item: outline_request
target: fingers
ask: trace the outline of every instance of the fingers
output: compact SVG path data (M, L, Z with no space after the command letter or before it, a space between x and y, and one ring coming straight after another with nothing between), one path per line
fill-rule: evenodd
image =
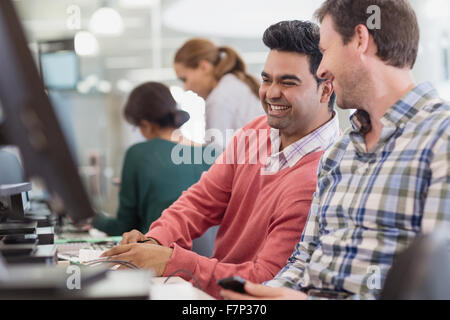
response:
M103 253L100 257L110 257L115 256L128 252L133 247L130 245L118 245L107 251Z
M223 290L219 293L226 299L235 300L258 300L275 299L279 298L282 294L278 288L273 288L257 284L251 283L253 282L246 281L244 288L247 294L243 294L228 290Z
M122 239L120 243L118 244L120 245L132 243L132 241L135 236L134 234L136 230L133 230L129 232L125 232L122 236Z
M121 254L113 257L107 258L106 262L107 261L109 261L115 270L124 270L132 268L136 265L133 260L133 255L132 255L127 252L128 253ZM132 265L130 265L126 263L130 263Z
M240 293L235 292L230 290L226 290L224 289L220 291L220 294L225 298L223 299L232 300L256 300L256 298L252 296Z
M136 243L139 241L143 241L147 239L142 233L137 230L132 230L132 231L124 233L122 236L122 240L119 244L121 245L126 244Z
M245 285L245 289L247 293L251 295L256 297L267 298L275 297L280 295L278 288L274 288L258 284L253 283L248 281L246 281Z

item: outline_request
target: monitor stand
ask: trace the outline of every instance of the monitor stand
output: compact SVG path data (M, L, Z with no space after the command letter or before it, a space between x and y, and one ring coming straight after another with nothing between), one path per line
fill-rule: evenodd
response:
M8 222L0 223L0 236L4 235L23 234L31 234L36 233L36 230L38 223L34 221L35 222L19 222L13 221L15 222Z
M3 220L0 224L0 252L8 263L36 263L55 264L57 261L56 247L54 245L54 236L53 227L39 227L40 222L25 214L22 199L22 193L27 192L31 190L31 182L11 185L0 185L0 198L2 201L2 209Z
M24 209L22 197L22 193L26 192L31 191L32 187L32 183L20 183L16 184L6 184L0 185L0 193L1 209L0 213L4 218L12 220L24 220Z

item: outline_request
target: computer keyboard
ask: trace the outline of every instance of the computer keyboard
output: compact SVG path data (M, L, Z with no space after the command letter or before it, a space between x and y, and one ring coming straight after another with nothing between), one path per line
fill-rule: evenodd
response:
M88 249L100 251L105 251L110 249L117 245L117 242L107 241L105 242L98 242L90 243L90 245Z
M80 249L78 258L79 258L80 263L87 263L96 260L100 259L101 254L107 250L84 249Z
M57 251L59 259L67 260L80 263L88 262L92 260L96 259L104 252L108 250L118 244L114 241L102 241L100 242L72 242L61 244L57 244Z

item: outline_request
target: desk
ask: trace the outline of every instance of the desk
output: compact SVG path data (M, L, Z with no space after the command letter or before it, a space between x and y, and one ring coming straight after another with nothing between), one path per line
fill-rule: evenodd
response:
M214 300L214 298L194 287L188 282L178 277L170 278L165 284L166 278L156 278L151 276L151 272L143 270L119 270L115 271L102 269L89 269L93 272L86 273L88 269L80 269L77 273L85 279L79 282L79 287L69 286L76 283L68 280L74 273L67 273L69 265L61 263L57 266L51 266L43 267L35 265L17 265L12 269L8 270L9 274L7 279L0 280L0 299L61 299L65 300L80 299L130 299L173 300Z
M170 277L170 280L166 277L151 277L146 280L142 278L141 279L127 280L120 275L125 271L134 271L132 270L120 270L114 271L112 270L108 273L110 274L108 284L100 284L100 286L94 285L95 289L88 292L86 297L95 298L102 295L104 299L108 299L108 290L114 291L117 289L107 289L110 288L115 288L117 283L119 283L119 289L121 283L128 281L128 284L133 281L138 286L137 291L140 292L140 297L143 297L142 292L146 290L147 294L149 294L151 300L216 300L212 296L195 287L189 282L179 277ZM70 266L69 261L61 261L57 264L61 267L66 268ZM125 293L123 297L128 297ZM126 290L131 290L131 287ZM114 295L111 296L113 299Z
M171 277L166 283L167 277L156 277L151 279L150 294L150 298L153 300L215 300L214 298L206 293L195 287L189 282L179 277Z
M215 300L213 297L193 286L190 282L186 281L180 277L171 277L166 283L167 277L151 277L148 282L147 293L149 289L150 299L155 300ZM64 243L64 239L67 241L76 239L81 240L95 242L95 240L104 240L106 239L118 241L120 237L107 238L103 238L105 235L96 230L90 230L89 232L79 234L71 235L67 233L63 233L56 242L59 243ZM105 283L98 286L93 286L101 288L90 291L86 296L90 297L104 296L107 299L107 294L108 290L103 288L108 288ZM119 278L120 274L115 274L109 277L118 278L113 280L114 281L122 282ZM110 286L115 284L111 284L111 279L109 279L108 284ZM145 289L141 287L140 292ZM115 271L111 271L110 273L115 273ZM141 286L143 281L141 278ZM62 264L68 264L59 262Z

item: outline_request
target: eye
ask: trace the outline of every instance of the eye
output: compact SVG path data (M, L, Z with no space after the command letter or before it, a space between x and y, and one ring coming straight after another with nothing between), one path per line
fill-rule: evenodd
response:
M295 82L283 82L282 84L285 86L295 86L298 84Z

